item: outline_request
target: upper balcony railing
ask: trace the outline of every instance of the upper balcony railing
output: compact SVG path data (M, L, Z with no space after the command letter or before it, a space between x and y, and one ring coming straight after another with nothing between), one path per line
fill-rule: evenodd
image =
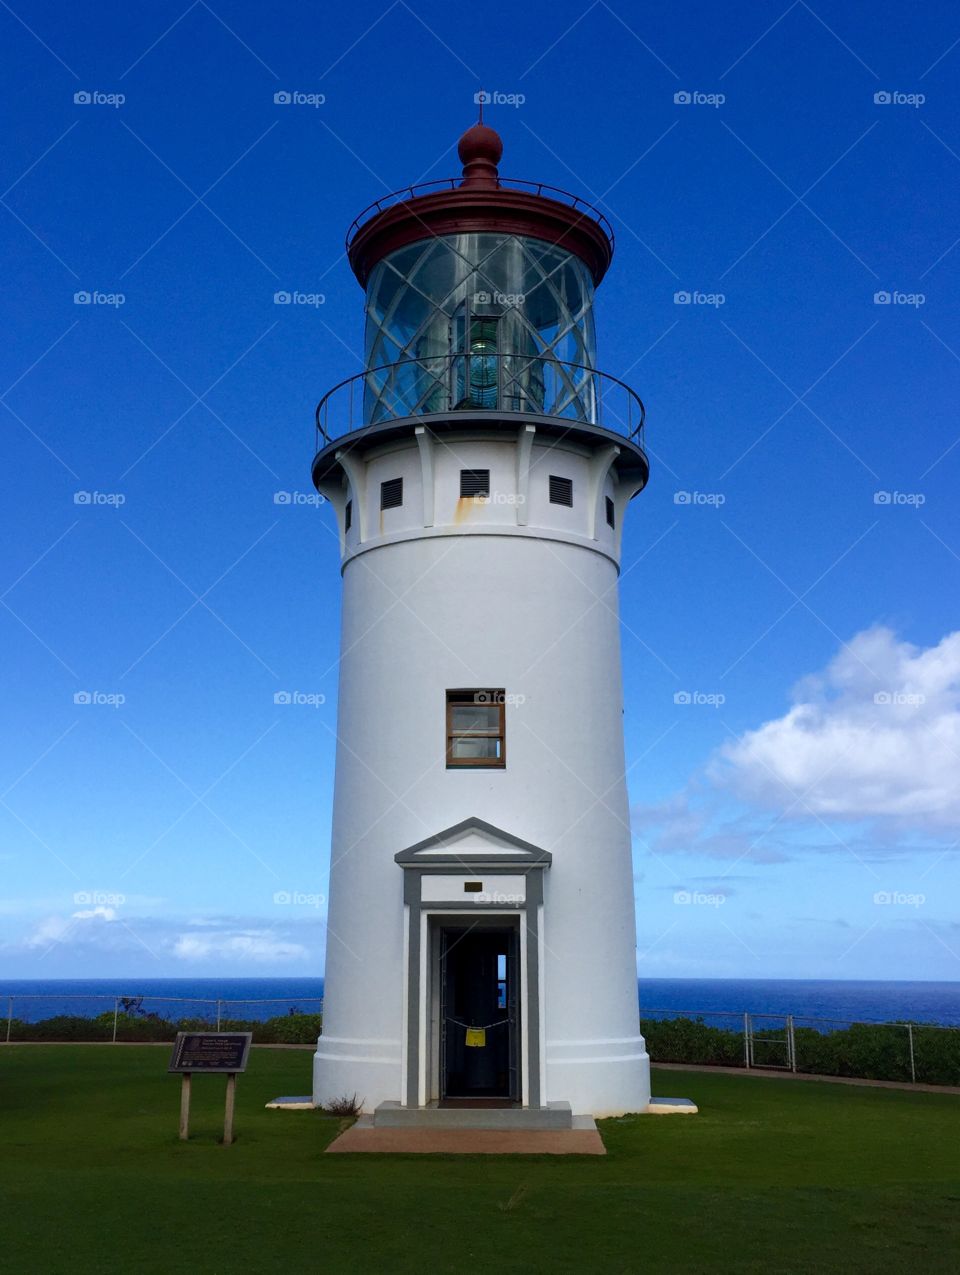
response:
M558 418L604 428L642 445L645 408L637 393L619 379L584 365L566 363L546 356L482 353L440 355L386 364L355 375L337 384L325 394L316 408L317 450L356 430L406 418L456 414L462 412L517 413Z
M434 192L463 189L463 177L453 177L416 184L394 191L369 205L356 217L347 232L345 244L348 253L352 242L359 230L374 217L388 207ZM614 229L608 218L597 208L573 193L547 184L533 181L500 177L498 181L499 188L521 191L560 202L582 213L599 224L609 239L612 251L615 245Z

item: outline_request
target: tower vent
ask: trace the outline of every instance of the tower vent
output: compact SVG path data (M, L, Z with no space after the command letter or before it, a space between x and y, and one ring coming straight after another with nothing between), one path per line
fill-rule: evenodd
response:
M460 497L489 497L490 491L490 471L486 469L461 469L460 474Z
M399 507L403 505L403 477L399 477L381 482L381 493L380 506L381 510Z
M549 499L550 503L571 507L573 503L573 484L571 479L554 475L549 475Z

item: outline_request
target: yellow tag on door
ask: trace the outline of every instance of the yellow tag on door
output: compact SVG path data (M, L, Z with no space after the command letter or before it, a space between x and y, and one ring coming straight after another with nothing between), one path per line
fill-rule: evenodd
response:
M485 1047L485 1038L486 1034L485 1029L479 1028L466 1028L465 1047Z

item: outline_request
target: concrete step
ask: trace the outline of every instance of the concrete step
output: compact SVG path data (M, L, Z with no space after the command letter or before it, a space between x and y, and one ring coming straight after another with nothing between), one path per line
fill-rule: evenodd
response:
M385 1101L376 1108L372 1124L377 1128L407 1128L521 1130L570 1130L573 1126L572 1112L569 1102L551 1102L540 1108L502 1107L441 1107L434 1102L424 1107L405 1107L394 1101Z

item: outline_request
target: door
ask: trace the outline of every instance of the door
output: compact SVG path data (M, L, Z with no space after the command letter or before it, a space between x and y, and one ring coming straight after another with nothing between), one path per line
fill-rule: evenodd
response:
M519 935L516 927L497 929L478 926L472 928L446 927L441 932L440 978L441 982L440 1099L500 1099L520 1101L519 960Z

